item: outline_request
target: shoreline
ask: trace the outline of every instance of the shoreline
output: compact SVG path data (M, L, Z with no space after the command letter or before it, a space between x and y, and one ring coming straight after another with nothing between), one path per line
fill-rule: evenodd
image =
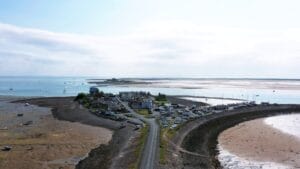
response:
M184 167L193 169L201 167L204 168L220 168L220 163L216 157L219 153L217 149L218 141L217 139L219 134L223 131L242 122L250 120L274 115L279 114L288 114L292 112L300 110L300 105L274 105L264 106L260 105L255 107L245 109L230 111L218 114L211 115L206 117L202 119L195 120L188 123L178 130L178 133L174 136L172 140L173 144L169 146L169 150L173 150L168 155L169 160L166 166L178 169ZM178 146L182 148L188 152L176 151L174 145Z
M270 118L279 117L277 116L272 117L262 118L248 121L240 123L230 128L225 130L219 135L218 140L218 148L221 149L218 158L221 163L228 168L236 168L245 166L245 164L248 164L259 167L266 168L269 166L274 166L274 168L300 168L300 138L289 134L275 128L270 125L266 124L265 120ZM283 116L299 116L299 112L295 112L295 114L285 115ZM277 165L281 167L276 167Z

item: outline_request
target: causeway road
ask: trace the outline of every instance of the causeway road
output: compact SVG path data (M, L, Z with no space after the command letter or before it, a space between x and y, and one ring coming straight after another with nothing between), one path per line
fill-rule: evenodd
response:
M128 104L122 101L118 98L119 102L131 113L133 114L138 118L149 125L149 131L146 143L143 151L141 160L140 165L140 169L155 169L155 168L157 165L158 157L157 159L158 154L159 140L159 126L156 121L155 118L146 118L143 116L137 113L128 106Z

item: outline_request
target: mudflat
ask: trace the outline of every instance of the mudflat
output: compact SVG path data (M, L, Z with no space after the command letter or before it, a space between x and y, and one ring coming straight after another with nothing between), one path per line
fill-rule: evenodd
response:
M48 97L44 98L38 98L24 99L15 102L24 104L28 103L32 105L37 105L41 107L47 107L51 109L52 116L56 119L63 121L80 123L80 124L107 129L113 133L110 140L107 144L100 141L96 148L91 148L87 156L83 159L76 165L76 169L92 169L96 168L101 169L106 169L110 168L119 169L128 168L139 158L136 156L135 149L136 145L140 131L135 129L135 125L127 124L125 128L120 128L120 122L115 121L100 117L97 116L91 113L85 108L74 101L74 97ZM106 137L104 134L100 137Z
M9 151L0 151L0 168L19 169L55 169L53 168L68 169L75 168L75 165L81 160L87 156L91 149L97 148L100 144L106 144L112 139L112 131L106 128L90 126L76 122L61 121L53 117L50 108L40 107L33 105L25 106L24 103L9 103L17 98L10 98L1 97L0 104L0 147L9 146L13 149Z

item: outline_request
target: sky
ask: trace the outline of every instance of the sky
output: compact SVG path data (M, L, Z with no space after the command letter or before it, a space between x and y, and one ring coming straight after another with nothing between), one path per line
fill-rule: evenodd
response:
M187 0L91 0L87 1L75 0L0 0L0 76L88 76L111 77L195 77L213 78L217 77L254 78L300 78L300 24L299 20L300 12L300 1L294 0Z

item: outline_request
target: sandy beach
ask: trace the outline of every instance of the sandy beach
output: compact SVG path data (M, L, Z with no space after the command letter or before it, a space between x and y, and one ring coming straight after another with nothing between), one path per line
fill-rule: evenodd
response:
M242 167L246 165L251 166L257 166L261 168L300 168L300 139L297 137L283 132L275 128L270 125L266 124L265 119L267 118L262 118L241 123L233 127L228 129L221 133L218 139L219 143L220 152L219 159L221 163L225 168L229 168Z
M16 98L5 99L5 97L1 97L0 106L0 146L1 148L8 145L13 148L9 151L0 151L0 168L19 169L68 169L75 168L75 165L82 159L86 157L90 150L97 147L101 144L106 144L111 140L112 134L111 130L100 127L95 127L83 124L58 120L53 117L50 108L39 107L34 105L25 106L23 103L9 103Z

